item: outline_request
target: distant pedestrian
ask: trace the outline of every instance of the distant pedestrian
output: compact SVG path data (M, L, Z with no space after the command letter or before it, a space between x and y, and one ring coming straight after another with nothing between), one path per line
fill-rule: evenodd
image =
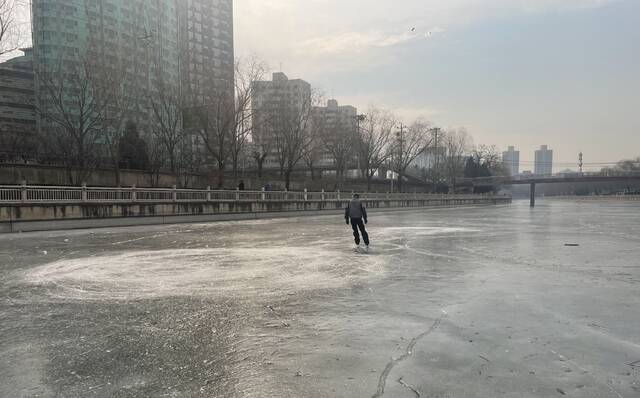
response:
M244 191L245 189L245 184L243 180L240 180L238 187L238 188L240 191Z
M365 227L368 222L366 208L361 202L358 194L354 194L352 199L345 210L345 220L347 225L351 223L356 246L357 249L360 244L360 232L365 244L368 249L370 243L368 234Z

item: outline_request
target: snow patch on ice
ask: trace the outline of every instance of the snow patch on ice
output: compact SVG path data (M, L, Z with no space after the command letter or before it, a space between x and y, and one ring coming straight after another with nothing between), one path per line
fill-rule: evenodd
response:
M299 291L342 287L363 279L383 275L385 267L385 256L358 256L329 249L306 247L277 247L273 248L224 248L181 250L137 251L105 256L60 260L36 268L26 273L25 278L27 282L50 287L50 294L63 298L92 299L123 299L202 295L212 296L219 295L251 296L265 294L279 294Z

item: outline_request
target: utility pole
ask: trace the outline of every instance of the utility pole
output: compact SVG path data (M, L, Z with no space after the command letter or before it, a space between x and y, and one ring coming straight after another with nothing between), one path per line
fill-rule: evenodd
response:
M396 133L399 141L399 158L396 166L398 167L398 178L399 180L397 185L400 193L402 189L402 173L400 173L400 169L404 166L404 131L407 126L400 122L400 131ZM393 173L392 175L392 181L393 179Z
M404 135L404 131L407 126L406 126L402 123L401 122L399 127L400 129L398 133L398 136L400 140L401 146L401 150L403 149L402 146L402 142Z
M438 141L440 129L436 127L431 130L434 132L434 149L435 163L434 167L433 190L434 195L437 193L439 178L439 158Z

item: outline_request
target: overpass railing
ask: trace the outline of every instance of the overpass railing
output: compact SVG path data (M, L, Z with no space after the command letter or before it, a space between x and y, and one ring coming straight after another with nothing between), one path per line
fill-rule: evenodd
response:
M615 195L590 195L584 196L572 195L568 195L546 196L545 199L548 200L560 200L583 201L640 201L640 195L634 194L617 194Z
M36 186L21 185L17 186L0 186L0 204L75 203L175 203L242 201L250 202L255 201L340 201L352 198L352 192L336 192L286 191L265 191L213 190L209 188L204 190L169 188L119 188L97 187ZM439 195L419 193L360 193L361 199L372 201L397 200L413 200L464 199L477 198L481 195ZM485 197L493 196L486 193Z
M568 173L560 173L549 175L539 175L535 174L511 176L497 176L469 178L457 178L455 181L456 185L473 184L484 184L507 185L511 183L545 183L546 180L551 183L560 182L564 179L569 180L578 180L586 182L597 181L620 178L636 178L640 179L640 172L630 171L606 171L608 172L588 173L582 173L576 172Z

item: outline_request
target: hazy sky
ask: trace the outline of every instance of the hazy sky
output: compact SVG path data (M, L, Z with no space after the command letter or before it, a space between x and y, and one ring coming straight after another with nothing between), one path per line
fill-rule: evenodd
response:
M518 146L523 160L533 161L533 151L542 143L555 150L555 161L577 163L577 153L584 150L586 163L608 162L640 154L640 0L256 0L235 0L236 51L238 55L254 54L267 61L273 70L281 69L291 77L305 79L342 103L356 105L362 110L372 103L395 110L409 122L413 117L422 116L443 127L466 127L477 143Z

